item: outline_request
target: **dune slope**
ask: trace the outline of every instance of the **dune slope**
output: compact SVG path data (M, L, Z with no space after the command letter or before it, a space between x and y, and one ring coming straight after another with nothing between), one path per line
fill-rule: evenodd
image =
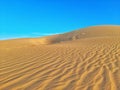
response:
M33 39L20 39L10 40L0 41L0 90L120 90L120 26L94 26L96 27L91 27L71 32L63 34L45 37L41 38Z

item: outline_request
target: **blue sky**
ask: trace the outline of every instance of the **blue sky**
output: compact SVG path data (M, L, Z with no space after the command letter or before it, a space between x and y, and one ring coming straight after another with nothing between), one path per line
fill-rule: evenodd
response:
M33 37L49 35L54 34L67 32L81 28L97 25L120 25L120 1L110 0L0 0L0 39L18 38L21 37Z

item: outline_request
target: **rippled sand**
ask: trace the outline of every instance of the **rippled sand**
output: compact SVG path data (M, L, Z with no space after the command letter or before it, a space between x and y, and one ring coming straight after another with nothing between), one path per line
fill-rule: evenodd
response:
M120 90L120 27L118 26L100 26L96 27L91 27L80 30L74 31L69 33L58 35L34 39L18 39L12 40L0 41L0 90Z

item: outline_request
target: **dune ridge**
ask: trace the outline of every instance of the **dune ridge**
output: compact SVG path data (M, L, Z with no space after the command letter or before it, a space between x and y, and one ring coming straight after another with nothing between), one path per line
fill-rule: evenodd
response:
M50 36L39 38L20 39L10 40L0 41L0 90L120 90L120 26L96 26L94 27L90 27L79 30L73 31L68 33Z

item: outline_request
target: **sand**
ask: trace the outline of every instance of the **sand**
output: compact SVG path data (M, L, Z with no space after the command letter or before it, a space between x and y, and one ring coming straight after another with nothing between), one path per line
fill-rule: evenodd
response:
M120 90L120 26L96 26L94 27L90 27L75 31L63 34L50 36L46 37L33 39L34 38L8 40L0 41L0 90Z

